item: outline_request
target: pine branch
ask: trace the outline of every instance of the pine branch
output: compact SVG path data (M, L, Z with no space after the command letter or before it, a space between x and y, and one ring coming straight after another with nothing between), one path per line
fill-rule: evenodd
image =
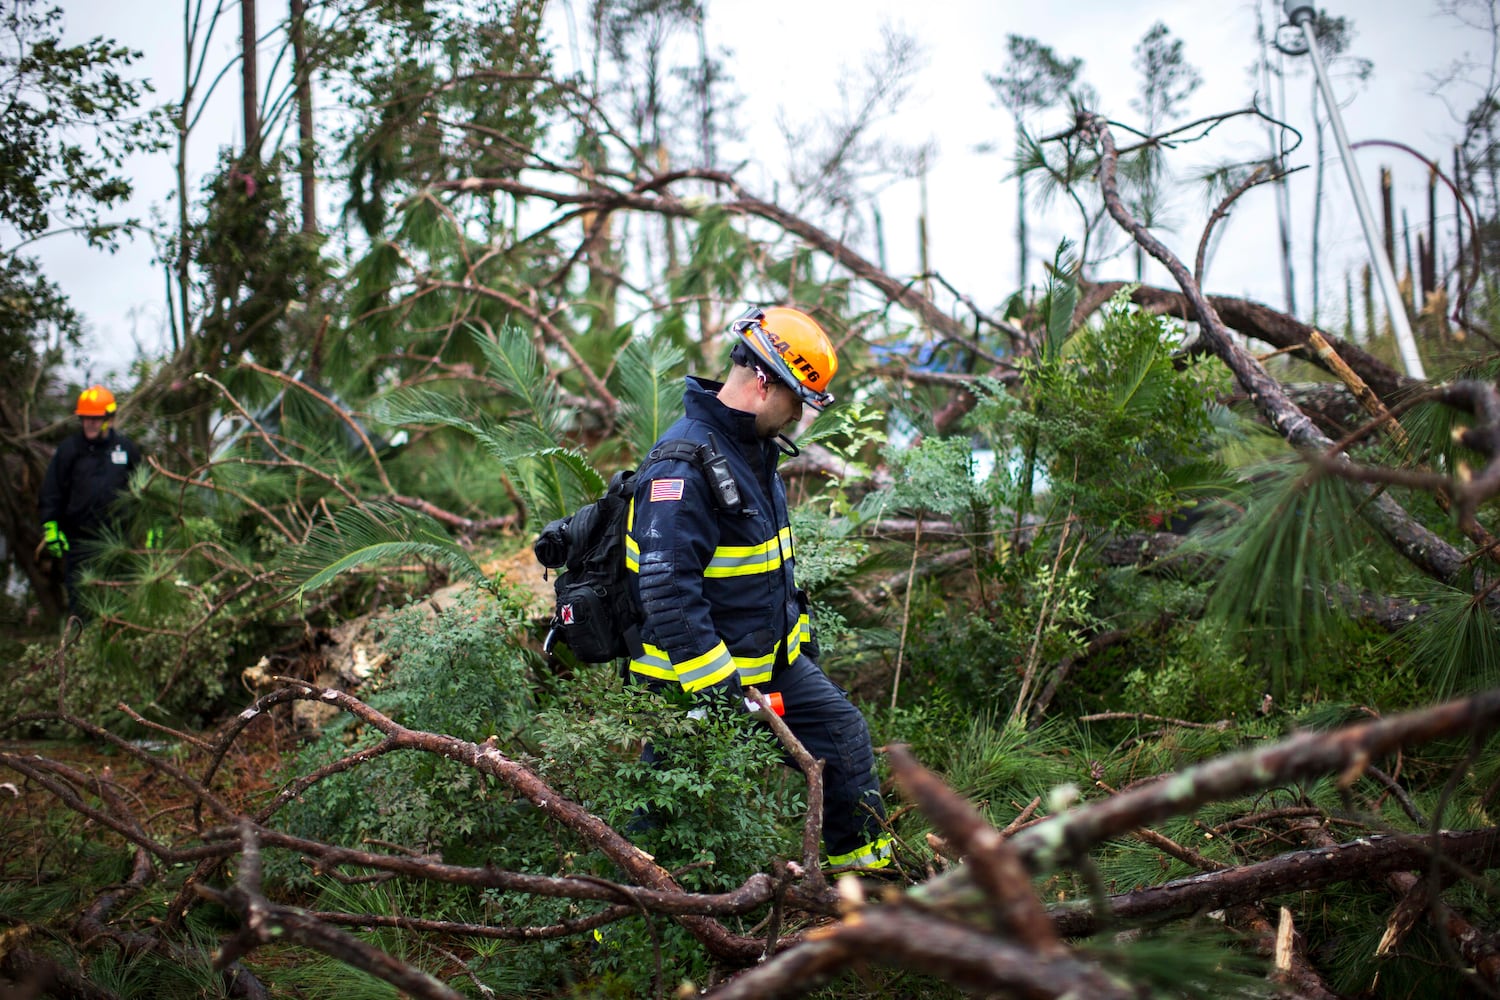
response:
M1417 869L1430 865L1435 856L1447 863L1477 870L1500 866L1500 828L1491 827L1474 831L1442 831L1435 840L1426 835L1380 835L1284 854L1261 862L1227 867L1109 897L1110 908L1107 920L1100 921L1089 903L1067 903L1048 910L1058 933L1066 937L1085 936L1122 922L1149 921L1154 923L1235 905L1251 904L1291 892L1313 890L1341 882L1361 881L1373 875Z
M960 986L987 993L999 992L1037 1000L1084 996L1101 1000L1125 1000L1137 994L1096 967L1069 954L1049 959L995 935L901 908L861 908L848 915L841 923L818 930L796 949L786 951L703 995L710 1000L757 1000L802 996L849 967L871 963L923 971Z
M1215 355L1229 368L1267 422L1296 449L1326 451L1334 444L1289 400L1283 387L1256 360L1236 344L1225 325L1182 262L1126 209L1119 192L1116 175L1118 157L1111 132L1100 117L1088 114L1083 121L1084 131L1097 139L1103 151L1099 171L1100 188L1111 217L1171 273L1198 316L1201 335ZM1463 553L1418 522L1387 493L1365 487L1364 517L1412 564L1442 582L1454 582L1469 570Z
M1229 799L1261 789L1332 774L1356 774L1369 762L1404 746L1462 734L1487 734L1500 727L1500 688L1476 696L1401 715L1326 732L1306 732L1266 748L1226 756L1051 817L1016 834L1013 841L1032 873L1047 872L1078 858L1102 842L1171 816L1186 815L1204 803ZM980 895L969 872L959 868L910 890L910 894L924 904L946 908L974 902Z
M932 819L940 834L967 858L970 873L982 890L996 926L1009 932L1024 946L1049 959L1066 953L1034 890L1017 851L978 811L934 774L921 766L905 748L898 746L890 749L889 757L895 777L905 793Z
M239 868L235 886L221 891L199 883L194 887L201 897L215 901L239 917L242 925L238 933L224 943L215 962L215 969L222 970L260 947L275 942L294 943L328 955L391 984L403 993L426 1000L464 1000L463 996L432 976L353 936L337 930L297 908L272 903L262 895L260 885L261 862L259 842L249 824L242 824Z

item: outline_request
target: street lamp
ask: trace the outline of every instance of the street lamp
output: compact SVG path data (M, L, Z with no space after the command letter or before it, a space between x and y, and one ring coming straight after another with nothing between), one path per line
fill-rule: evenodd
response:
M1329 111L1330 122L1363 230L1370 258L1380 284L1403 364L1408 375L1417 379L1426 379L1425 372L1391 264L1383 250L1368 197L1359 177L1352 149L1345 131L1338 103L1331 86L1315 34L1316 9L1313 5L1299 0L1284 0L1284 12L1291 25L1300 30L1305 49L1311 58L1319 87ZM1283 45L1283 51L1296 55L1304 50L1302 44L1294 47Z

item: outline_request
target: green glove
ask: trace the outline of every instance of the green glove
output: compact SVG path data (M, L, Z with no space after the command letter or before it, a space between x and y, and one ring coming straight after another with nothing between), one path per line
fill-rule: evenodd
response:
M164 542L164 529L153 525L147 532L145 542L145 546L148 550L160 547Z
M62 558L69 549L69 545L65 535L56 521L48 521L43 524L44 540L44 546L47 552L54 558Z

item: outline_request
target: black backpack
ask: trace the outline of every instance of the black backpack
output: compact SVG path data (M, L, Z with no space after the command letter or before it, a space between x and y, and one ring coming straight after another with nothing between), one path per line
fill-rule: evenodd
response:
M567 567L554 581L556 604L544 650L550 653L556 642L564 642L578 660L587 663L606 663L622 657L640 656L642 649L639 628L643 616L631 594L625 560L626 522L637 476L633 469L614 474L603 496L567 517L548 523L532 547L539 562L548 569ZM711 436L708 445L681 439L662 441L647 457L646 466L661 460L686 460L697 466L709 480L718 510L737 514L744 509L738 485Z

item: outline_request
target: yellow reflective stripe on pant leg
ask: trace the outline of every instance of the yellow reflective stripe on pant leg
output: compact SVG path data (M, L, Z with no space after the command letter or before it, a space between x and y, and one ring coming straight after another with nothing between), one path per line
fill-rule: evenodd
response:
M884 835L846 854L828 855L828 864L833 867L853 866L863 868L880 868L890 864L893 840L890 835Z

